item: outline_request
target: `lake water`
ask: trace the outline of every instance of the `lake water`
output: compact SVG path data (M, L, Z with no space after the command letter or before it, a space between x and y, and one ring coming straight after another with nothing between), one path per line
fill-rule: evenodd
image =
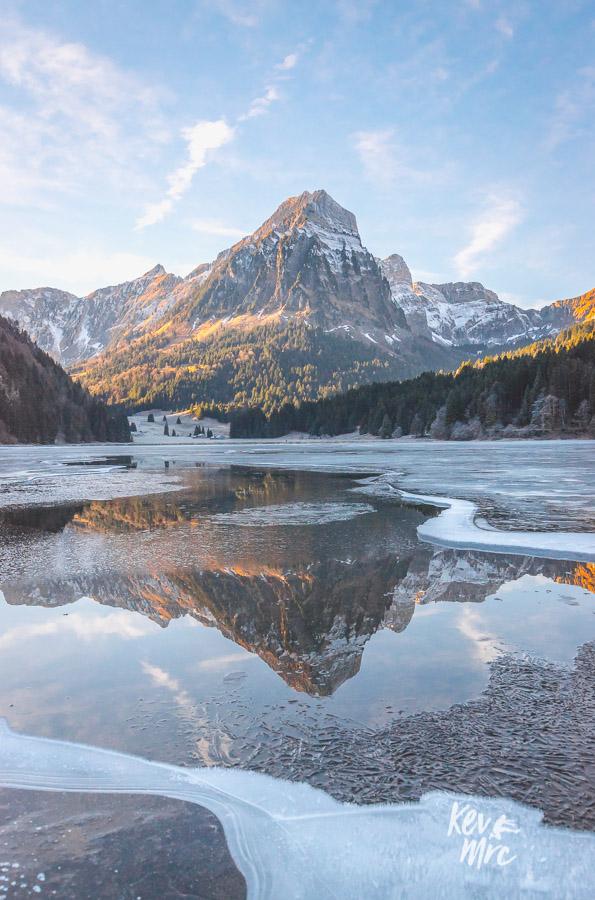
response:
M287 444L220 441L186 448L5 448L0 453L0 713L17 732L108 748L179 766L233 767L311 784L343 802L370 803L413 801L434 790L507 798L541 809L547 822L584 831L595 830L594 729L595 556L576 560L435 546L420 540L416 529L439 511L427 502L404 502L377 477L391 472L391 483L411 491L472 500L493 528L583 534L593 530L594 464L593 442L469 444ZM243 897L246 883L229 856L219 820L201 807L169 799L2 790L0 803L1 897L45 894L63 897Z

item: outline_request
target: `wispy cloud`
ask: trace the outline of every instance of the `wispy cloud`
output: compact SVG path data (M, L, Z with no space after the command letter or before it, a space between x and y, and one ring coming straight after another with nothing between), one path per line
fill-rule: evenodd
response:
M285 71L293 69L296 65L298 61L299 57L297 53L291 53L286 55L282 62L275 67L280 70Z
M137 230L156 224L168 215L179 200L188 190L197 171L205 165L214 152L232 140L235 134L235 129L227 124L223 118L215 121L199 121L192 126L182 130L182 136L187 144L187 160L167 177L169 187L163 199L155 203L149 204L136 223Z
M226 225L217 220L207 219L196 219L192 221L191 226L196 232L209 235L234 238L241 237L247 233L246 230Z
M497 193L492 191L486 198L483 210L472 224L469 242L454 256L454 262L461 277L466 278L474 274L486 255L503 241L521 221L523 217L523 210L519 199L507 191Z
M111 251L95 244L81 247L74 246L66 250L60 242L46 242L40 247L41 240L37 237L29 242L40 250L36 253L29 253L19 248L0 244L0 268L5 278L9 276L15 287L35 287L49 285L70 291L80 296L85 294L104 282L107 272L113 284L133 279L156 264L153 258L125 251Z
M485 631L482 627L481 615L476 610L472 609L467 605L463 605L460 610L456 627L459 632L470 641L472 654L476 661L483 665L487 664L495 660L501 653L501 644L497 637Z
M239 115L235 126L229 125L223 118L213 121L201 121L189 128L183 129L182 134L188 145L188 159L166 178L169 186L164 197L160 200L149 204L136 222L135 229L140 230L162 221L172 210L176 202L187 192L197 171L205 166L216 151L233 140L237 133L237 124L265 115L272 104L280 100L281 95L274 81L289 77L283 74L294 68L298 61L298 52L287 55L276 67L278 73L266 88L264 94L254 99L245 113ZM226 232L212 231L209 233L230 236Z
M566 142L579 137L590 124L591 127L595 117L595 66L587 66L578 70L572 83L556 97L555 104L546 141L546 147L551 150Z
M378 129L380 130L360 131L355 133L354 137L356 150L363 165L366 177L375 182L385 182L393 180L397 169L397 163L395 155L395 149L393 141L394 133L392 129Z
M374 9L379 0L336 0L336 8L340 19L349 25L356 25L370 18Z
M365 177L370 181L378 185L390 185L398 179L406 179L419 182L429 182L442 180L445 174L444 167L431 170L430 168L424 169L410 163L405 150L397 142L394 129L387 128L354 132L352 136L355 148L363 167Z
M239 117L239 121L243 121L263 115L267 112L270 105L280 99L280 95L275 85L267 87L263 96L255 98L252 102L247 112Z
M5 86L0 114L2 137L0 152L0 187L5 201L15 199L40 201L39 190L70 191L101 176L104 182L125 181L130 186L133 161L168 138L160 112L161 92L145 84L137 77L81 43L68 42L45 30L29 27L16 18L6 17L0 21L0 80Z
M508 40L512 39L514 36L514 26L508 17L502 15L496 20L495 25L496 31L501 35Z
M243 28L254 28L259 25L263 10L268 4L262 0L209 0L208 9L213 9L229 21L233 25Z
M27 641L38 638L45 640L49 638L58 639L66 634L74 635L80 642L94 642L103 637L118 638L128 640L144 637L154 629L154 624L147 620L143 620L124 610L118 610L106 614L90 615L71 611L66 619L61 616L59 620L52 620L43 623L27 625L19 625L5 631L0 636L0 650L4 651L21 646Z

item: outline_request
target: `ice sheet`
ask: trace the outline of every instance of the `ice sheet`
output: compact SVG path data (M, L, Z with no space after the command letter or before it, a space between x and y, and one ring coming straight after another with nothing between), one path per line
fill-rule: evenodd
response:
M93 747L15 734L5 724L0 735L0 785L34 790L153 794L199 804L215 813L223 825L231 855L245 877L249 898L353 898L490 896L591 898L595 889L594 859L595 836L542 826L540 813L512 801L434 792L411 804L358 806L338 802L325 793L302 783L292 783L251 772L217 768L185 769Z
M435 545L456 549L471 550L577 561L595 561L595 533L579 532L506 531L495 528L479 516L477 506L470 501L454 498L408 492L397 487L399 473L386 473L380 476L362 479L355 492L386 498L396 498L412 503L436 507L442 511L436 516L427 520L416 529L420 539Z
M476 505L464 500L398 491L398 495L404 500L431 505L442 509L439 515L428 520L418 527L417 532L421 539L433 544L456 549L481 550L487 552L516 554L554 559L565 559L577 561L595 561L595 534L586 532L552 532L506 531L496 529L479 517Z
M341 521L346 521L361 515L374 512L374 507L366 503L324 502L319 503L297 502L296 503L272 505L242 509L234 512L216 514L212 516L212 520L219 523L246 526L296 526L325 524Z

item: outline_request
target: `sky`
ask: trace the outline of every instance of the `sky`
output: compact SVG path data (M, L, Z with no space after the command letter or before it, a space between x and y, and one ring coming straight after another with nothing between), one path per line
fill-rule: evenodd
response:
M322 187L357 216L362 241L374 255L403 254L417 281L478 280L507 300L527 308L581 293L595 286L595 1L581 0L235 0L0 0L0 290L50 285L80 294L137 276L157 263L182 276L260 225L286 197Z

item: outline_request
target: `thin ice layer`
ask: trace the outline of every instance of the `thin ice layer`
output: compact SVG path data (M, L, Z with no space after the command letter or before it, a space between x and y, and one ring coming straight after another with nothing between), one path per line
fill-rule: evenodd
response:
M295 502L297 503L279 504L248 508L227 513L220 513L212 516L212 521L234 525L251 526L317 525L349 520L361 515L374 512L374 507L368 504L360 503L330 502Z
M392 896L456 897L474 894L514 897L591 897L595 889L594 858L595 836L542 826L540 813L508 800L480 798L436 792L425 795L418 804L359 806L339 803L327 794L302 783L291 783L251 772L211 768L189 770L88 746L15 734L4 725L0 739L0 783L3 787L42 790L153 794L196 803L213 811L222 822L231 854L246 880L249 898L271 898L384 898Z
M404 500L431 505L442 509L438 516L429 519L417 528L417 533L421 539L430 543L457 549L480 550L486 552L518 554L532 556L580 561L595 561L595 534L586 532L552 532L506 531L498 530L481 519L477 519L477 506L469 501L444 497L414 494L399 490L399 496Z

